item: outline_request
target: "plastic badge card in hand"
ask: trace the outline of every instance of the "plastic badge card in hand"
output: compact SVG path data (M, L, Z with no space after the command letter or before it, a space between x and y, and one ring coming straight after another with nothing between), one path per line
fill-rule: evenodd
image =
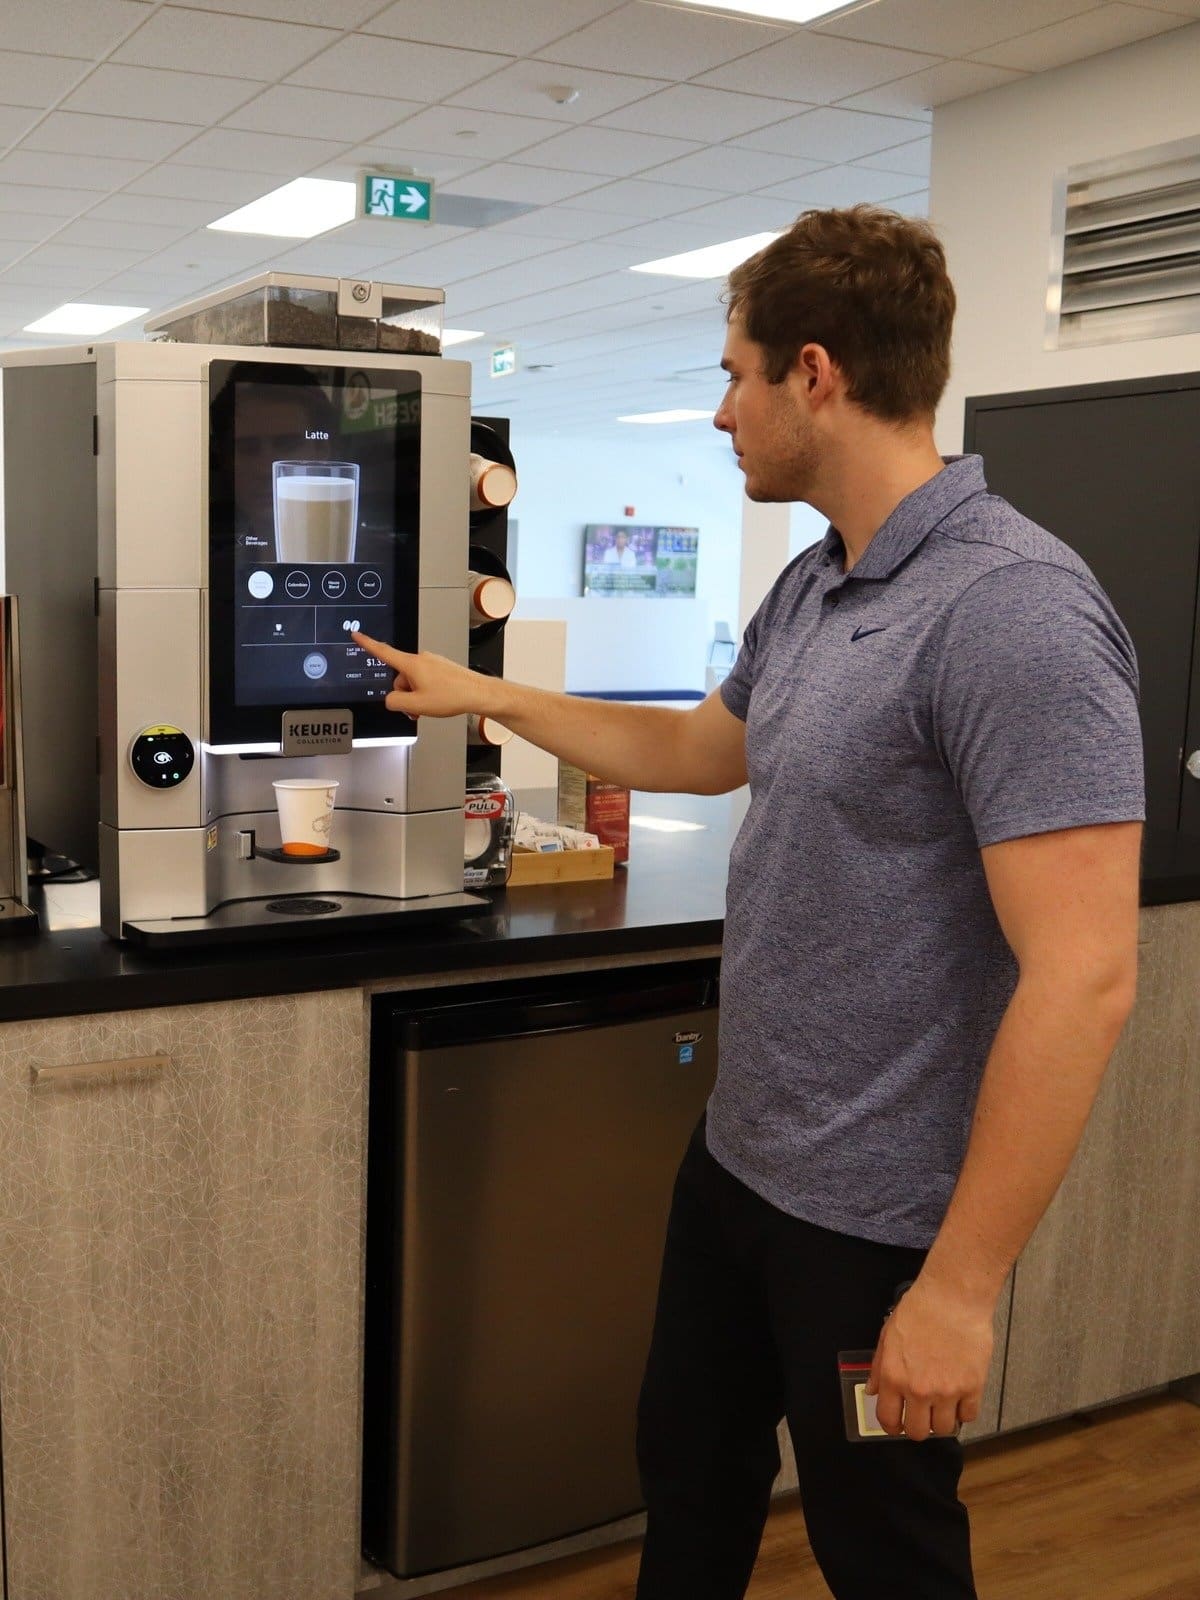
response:
M895 1439L879 1425L876 1414L877 1397L865 1393L874 1357L874 1351L838 1352L838 1371L841 1388L846 1435L851 1442L863 1442Z

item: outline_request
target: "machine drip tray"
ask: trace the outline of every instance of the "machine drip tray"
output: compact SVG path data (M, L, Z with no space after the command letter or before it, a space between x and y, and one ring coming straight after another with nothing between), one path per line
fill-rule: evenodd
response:
M268 897L228 902L203 918L158 919L123 923L121 936L148 949L170 949L308 937L312 938L413 929L425 922L490 913L491 901L485 896L462 891L403 900L335 891L327 897L312 894Z
M331 847L325 854L319 856L309 855L294 855L285 853L282 849L263 848L255 846L254 856L283 864L303 866L318 866L341 860L340 852Z

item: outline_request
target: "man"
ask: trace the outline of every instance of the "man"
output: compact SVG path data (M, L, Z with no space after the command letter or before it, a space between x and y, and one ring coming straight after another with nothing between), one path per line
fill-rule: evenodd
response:
M810 213L730 276L724 361L729 387L714 420L730 437L752 500L807 500L831 519L827 537L787 567L748 626L737 665L719 689L691 713L579 701L500 682L362 641L398 671L392 705L416 715L481 710L574 763L636 788L722 792L749 781L752 801L730 858L718 1084L677 1179L639 1423L639 1456L649 1514L638 1600L732 1600L745 1592L777 1467L775 1421L788 1418L812 1548L836 1600L963 1600L974 1595L957 1429L977 1416L991 1354L993 1313L1011 1266L1063 1176L1134 994L1142 774L1133 648L1107 600L1076 555L987 492L978 458L939 459L931 424L947 375L954 296L939 243L926 225L869 207ZM841 1406L837 1353L874 1348L870 1385L887 1438L848 1443Z

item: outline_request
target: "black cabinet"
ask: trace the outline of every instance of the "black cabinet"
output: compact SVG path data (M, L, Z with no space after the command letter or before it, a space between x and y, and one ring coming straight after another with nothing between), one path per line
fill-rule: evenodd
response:
M1200 835L1200 783L1186 773L1186 756L1200 747L1200 662L1197 658L1197 588L1200 575L1200 374L968 399L966 404L965 449L982 455L988 487L1075 549L1087 562L1111 598L1134 641L1139 661L1149 824L1152 829Z

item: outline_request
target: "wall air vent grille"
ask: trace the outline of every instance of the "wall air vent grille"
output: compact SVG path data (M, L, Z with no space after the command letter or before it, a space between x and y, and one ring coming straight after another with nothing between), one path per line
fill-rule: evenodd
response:
M1046 347L1055 349L1200 332L1200 139L1189 139L1065 172L1057 184L1052 264L1047 299Z

